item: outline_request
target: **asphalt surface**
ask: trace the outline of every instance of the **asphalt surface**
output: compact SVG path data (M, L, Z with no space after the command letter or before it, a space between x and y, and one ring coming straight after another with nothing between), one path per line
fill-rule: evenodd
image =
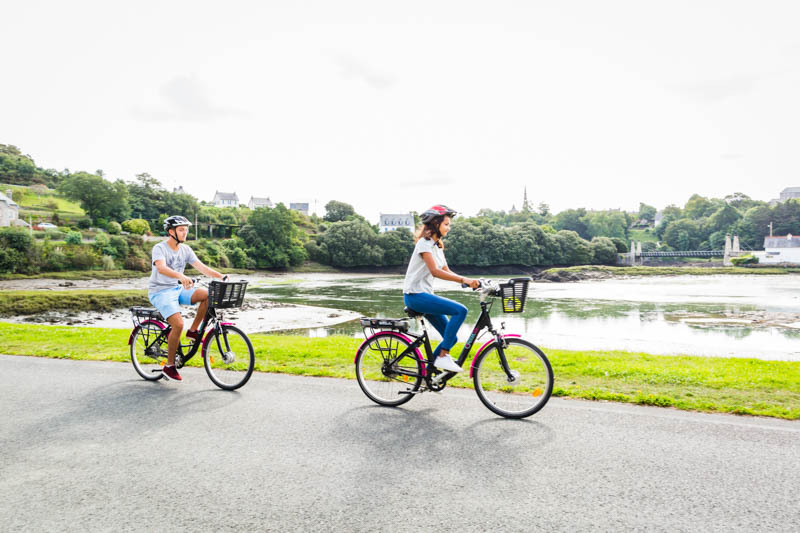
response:
M91 362L0 356L0 531L128 531L133 530L342 531L799 531L800 525L800 422L690 413L655 408L554 399L538 414L524 422L500 419L484 408L472 391L448 389L441 395L427 393L396 409L374 406L353 381L257 373L239 393L216 390L201 368L184 371L184 384L143 382L129 364Z

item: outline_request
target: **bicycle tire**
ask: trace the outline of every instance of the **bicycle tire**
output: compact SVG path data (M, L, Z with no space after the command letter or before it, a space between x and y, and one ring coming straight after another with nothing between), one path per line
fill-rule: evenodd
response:
M355 362L356 377L360 388L368 398L379 405L388 406L398 406L404 404L412 399L415 392L419 390L422 380L423 362L419 360L417 351L404 357L395 365L394 369L416 372L416 376L409 376L385 370L384 366L389 358L393 358L404 351L411 343L399 334L387 331L375 334L362 344L356 353Z
M167 362L168 350L167 338L162 338L157 347L153 345L156 337L167 328L159 322L147 321L135 327L131 335L130 348L131 360L135 370L144 379L150 381L157 381L163 378L162 367Z
M219 330L223 332L223 337L217 343L218 331L211 331L203 346L203 354L204 366L209 377L214 384L224 390L235 390L245 385L252 375L255 365L255 353L251 342L247 335L240 329L231 325L222 325ZM224 353L220 352L220 346L222 349Z
M505 339L507 346L504 351L510 369L520 373L516 382L509 383L508 378L501 364L496 341L481 352L474 362L473 371L473 380L475 391L484 405L496 414L508 418L523 418L533 415L545 406L552 393L554 381L552 367L546 355L538 347L527 341L514 337Z

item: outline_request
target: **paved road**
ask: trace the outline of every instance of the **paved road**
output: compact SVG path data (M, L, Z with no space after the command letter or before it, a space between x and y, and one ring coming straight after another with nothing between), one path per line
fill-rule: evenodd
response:
M555 399L531 420L501 420L485 409L471 391L447 390L442 395L424 394L398 410L372 406L353 381L259 374L238 394L215 389L201 370L185 372L185 384L148 383L138 379L131 365L0 356L0 531L192 530L349 531L752 531L798 531L800 507L800 422L687 413L661 409Z

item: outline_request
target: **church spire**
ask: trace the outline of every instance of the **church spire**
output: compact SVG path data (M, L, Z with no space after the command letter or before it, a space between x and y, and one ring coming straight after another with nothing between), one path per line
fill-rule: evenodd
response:
M530 207L527 196L527 188L525 185L524 192L524 197L522 207L523 212L528 212L530 211Z

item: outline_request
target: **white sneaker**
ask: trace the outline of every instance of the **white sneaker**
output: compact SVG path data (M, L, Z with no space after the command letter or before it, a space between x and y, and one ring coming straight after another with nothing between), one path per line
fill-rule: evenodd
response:
M463 371L463 369L454 361L450 355L436 357L434 364L435 367L455 373Z

